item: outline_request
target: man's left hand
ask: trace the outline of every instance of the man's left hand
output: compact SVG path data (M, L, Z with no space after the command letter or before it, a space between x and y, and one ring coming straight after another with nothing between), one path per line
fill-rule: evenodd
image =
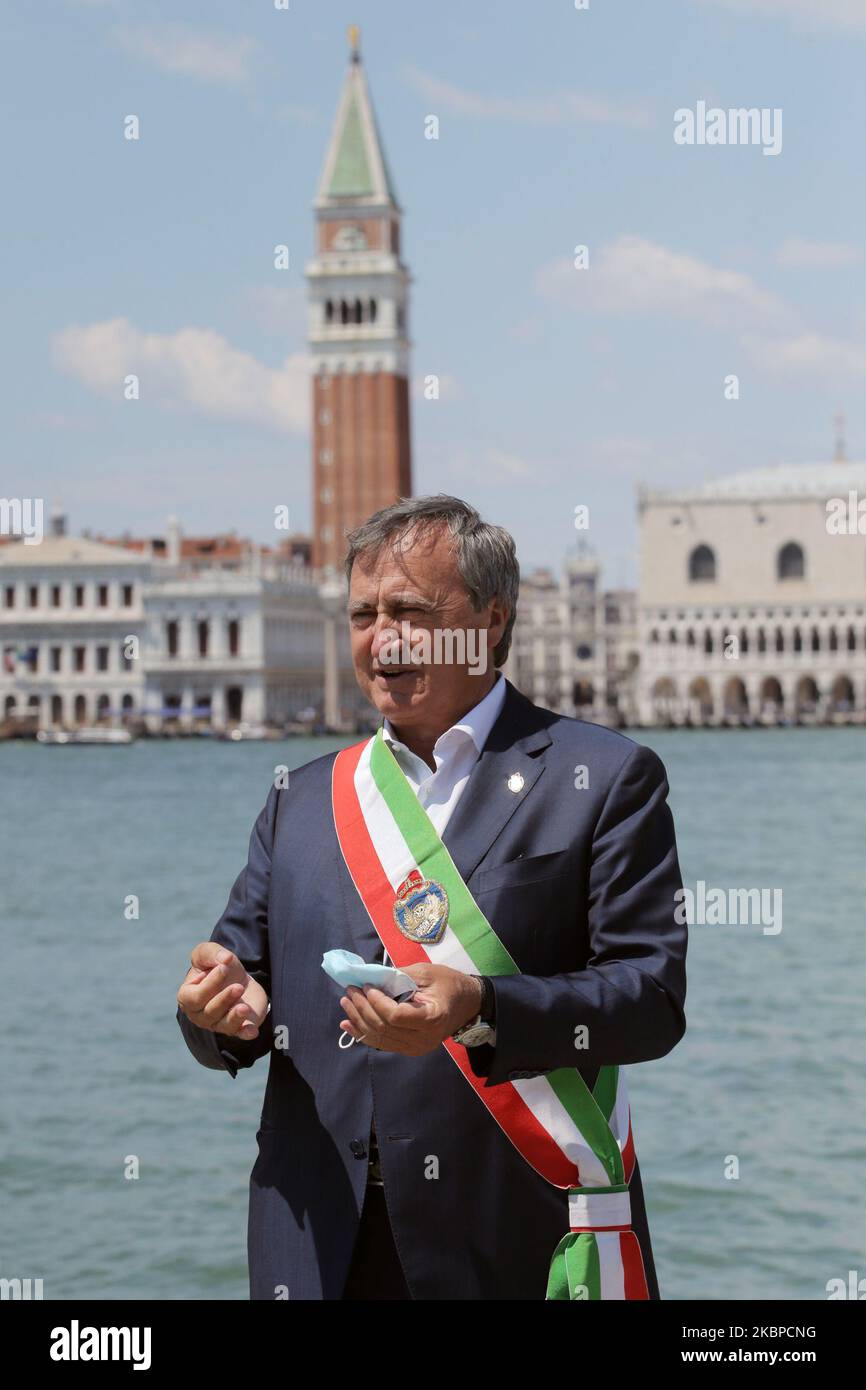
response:
M403 970L420 986L414 996L404 1003L398 1003L373 986L349 987L340 1002L348 1018L339 1025L355 1039L380 1050L419 1056L433 1051L447 1038L478 1015L482 997L482 989L479 977L465 974L446 966L423 963Z

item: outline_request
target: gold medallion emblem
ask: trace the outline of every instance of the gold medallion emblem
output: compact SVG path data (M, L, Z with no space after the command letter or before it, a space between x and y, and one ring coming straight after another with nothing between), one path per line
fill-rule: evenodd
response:
M434 944L441 940L447 925L449 905L447 893L444 887L435 880L428 880L417 870L413 870L399 887L393 909L394 922L405 937L422 945Z

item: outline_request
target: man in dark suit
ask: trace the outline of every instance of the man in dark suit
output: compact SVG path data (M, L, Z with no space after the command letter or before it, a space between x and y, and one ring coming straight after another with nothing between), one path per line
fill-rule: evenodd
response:
M686 928L674 916L680 877L664 767L654 753L619 734L531 704L499 671L508 654L520 575L511 538L456 498L409 499L378 513L348 538L349 613L356 679L383 721L383 736L478 906L521 972L488 978L428 962L407 969L419 988L409 1003L397 1003L377 989L338 988L320 966L324 951L344 947L369 961L383 961L383 948L342 855L331 809L333 753L292 772L288 789L272 789L252 832L248 859L209 942L199 943L178 996L178 1018L189 1048L200 1064L235 1074L267 1053L270 1067L250 1191L248 1250L252 1299L544 1299L550 1256L569 1226L568 1198L525 1161L441 1044L456 1038L485 1089L575 1066L591 1090L601 1070L663 1057L684 1034ZM638 1165L630 1181L631 1225L639 1243L649 1298L659 1297ZM480 636L477 650L470 641L447 659L431 640L442 632ZM426 659L419 662L393 646L400 631Z

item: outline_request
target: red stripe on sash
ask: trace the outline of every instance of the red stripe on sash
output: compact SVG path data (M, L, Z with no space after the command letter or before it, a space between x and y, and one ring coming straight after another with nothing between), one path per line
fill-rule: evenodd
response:
M624 1296L627 1301L649 1300L649 1295L642 1253L637 1236L633 1231L620 1234L620 1249L624 1278Z
M391 959L400 968L429 961L421 945L402 936L394 922L392 912L395 893L383 870L366 825L358 800L354 782L355 771L367 743L363 742L338 752L334 762L332 792L335 824L341 849L352 879L371 920ZM512 1084L505 1082L489 1088L471 1069L466 1048L448 1039L442 1045L513 1144L532 1167L549 1182L560 1188L575 1187L579 1181L578 1167L571 1162L535 1117Z
M621 1150L624 1170L624 1180L626 1184L630 1184L636 1161L636 1153L633 1138L630 1107L629 1105L628 1116L628 1131L626 1141Z

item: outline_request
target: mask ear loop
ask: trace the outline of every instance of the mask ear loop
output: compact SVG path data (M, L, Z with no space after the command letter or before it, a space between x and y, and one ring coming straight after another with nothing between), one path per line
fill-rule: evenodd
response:
M355 1040L353 1035L342 1029L338 1043L341 1050L346 1050L354 1044ZM348 1042L343 1041L348 1038Z

